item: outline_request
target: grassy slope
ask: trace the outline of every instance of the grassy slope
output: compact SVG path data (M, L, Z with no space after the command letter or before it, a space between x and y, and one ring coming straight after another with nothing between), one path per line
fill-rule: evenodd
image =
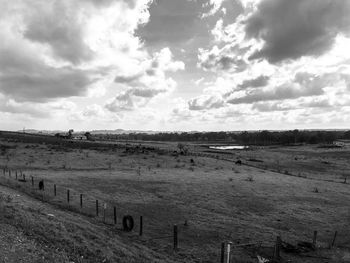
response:
M0 231L2 234L0 244L0 262L66 262L70 261L79 262L174 262L139 244L127 241L106 226L86 217L70 212L59 210L52 206L22 194L22 193L0 186Z

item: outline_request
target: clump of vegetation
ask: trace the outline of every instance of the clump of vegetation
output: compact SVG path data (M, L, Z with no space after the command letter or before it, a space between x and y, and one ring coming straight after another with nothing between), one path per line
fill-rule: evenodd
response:
M255 181L254 180L253 176L251 175L247 177L246 181L251 182Z
M319 193L319 191L317 187L316 186L313 190L314 193Z

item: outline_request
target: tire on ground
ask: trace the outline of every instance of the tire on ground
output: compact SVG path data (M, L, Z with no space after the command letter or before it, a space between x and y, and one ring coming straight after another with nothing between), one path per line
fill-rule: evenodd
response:
M128 215L127 215L123 217L123 230L127 232L129 232L133 230L134 226L134 221L132 216Z

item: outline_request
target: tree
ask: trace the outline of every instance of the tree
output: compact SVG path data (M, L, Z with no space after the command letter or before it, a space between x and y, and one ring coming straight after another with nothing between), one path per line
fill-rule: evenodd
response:
M92 140L92 136L90 132L85 132L84 136L85 135L87 139L88 140Z
M182 154L186 155L188 153L188 149L186 145L182 143L178 143L178 144L177 146L180 151L180 154Z
M71 139L72 137L72 135L74 131L75 130L71 129L68 131L68 139Z

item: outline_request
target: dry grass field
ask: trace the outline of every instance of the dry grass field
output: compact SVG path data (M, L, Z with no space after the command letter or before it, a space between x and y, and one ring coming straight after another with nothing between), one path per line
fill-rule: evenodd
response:
M282 262L350 262L350 184L343 183L343 177L349 170L350 148L334 149L320 148L316 146L268 147L249 150L228 152L212 151L212 157L193 155L178 155L129 146L130 150L109 144L104 147L71 147L57 144L26 142L9 137L0 139L0 166L26 174L27 183L16 182L1 173L0 184L13 186L17 191L4 194L12 195L26 191L30 196L21 196L23 213L30 213L32 219L31 228L41 228L28 236L25 230L29 223L23 224L18 219L17 229L21 229L28 240L35 239L50 243L50 249L59 248L62 261L66 258L78 258L82 262L207 262L220 262L220 246L222 241L230 241L236 244L256 243L261 245L233 248L232 262L258 262L256 255L271 256L275 238L280 235L282 240L292 244L302 241L312 241L313 231L318 230L318 250L312 253L300 254L290 254L282 252ZM23 218L18 207L12 202L3 201L3 206L15 214L13 220L0 218L0 222L11 228L17 217ZM128 233L121 231L121 216L131 214L135 220L135 231ZM39 205L54 215L54 223L45 221L40 215L33 214ZM36 189L38 178L45 179L45 194L31 188L30 176L34 176ZM179 250L174 253L172 235L174 223L179 226ZM206 146L190 145L191 151L197 153L211 152ZM139 216L143 216L144 226L142 237L138 236ZM161 143L153 146L176 150L176 144ZM59 227L49 228L56 224L69 225L71 229L62 233ZM337 235L334 250L327 249L336 231ZM117 207L117 226L113 224L113 206ZM95 218L95 200L99 200L99 218ZM84 197L83 209L79 208L79 193ZM103 224L103 203L107 204L105 224ZM70 204L66 199L66 189L70 189ZM53 184L57 184L57 196L53 196ZM235 165L237 159L241 159L244 165ZM30 209L29 199L35 208ZM46 223L47 229L39 226ZM1 187L0 193L8 189ZM72 245L79 249L73 250Z

